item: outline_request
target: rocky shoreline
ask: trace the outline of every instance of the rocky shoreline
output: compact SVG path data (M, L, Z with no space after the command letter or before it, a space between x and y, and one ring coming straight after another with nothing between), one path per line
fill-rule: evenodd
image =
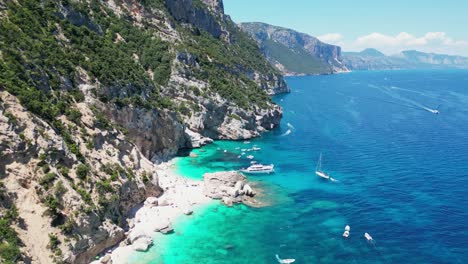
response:
M109 264L128 264L129 257L136 252L146 252L151 246L158 246L158 241L152 241L157 232L164 234L174 233L173 224L180 216L196 214L199 208L214 203L219 200L227 206L233 206L234 204L243 203L249 206L256 207L261 207L266 205L254 199L258 191L253 189L243 174L234 171L228 172L205 173L203 181L187 179L177 174L175 170L175 159L170 161L157 166L157 170L159 178L159 184L165 192L159 197L151 197L147 198L144 204L137 206L130 215L127 221L129 229L125 233L125 237L119 245L101 254L99 258L91 263L96 264L102 263Z

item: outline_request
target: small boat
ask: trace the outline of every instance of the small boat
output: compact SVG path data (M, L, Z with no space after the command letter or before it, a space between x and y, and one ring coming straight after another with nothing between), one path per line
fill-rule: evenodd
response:
M320 156L317 164L316 171L315 170L316 175L325 179L330 180L331 178L330 176L323 171L322 170L321 168L322 164L322 153L320 153Z
M227 153L227 150L224 150L224 153Z
M249 163L254 164L258 163L256 162L258 161L252 161Z
M350 232L348 231L344 231L343 236L344 238L348 238L350 234Z
M254 159L254 156L253 155L249 155L245 158L252 159Z
M250 144L250 141L245 141L242 143L246 144Z
M245 168L240 170L240 172L252 174L262 174L267 173L265 174L273 173L274 171L274 166L273 164L267 165L258 164L254 164L247 168Z
M367 241L371 242L369 241L373 241L373 238L369 235L370 234L366 232L364 235L364 236L367 240Z
M258 151L262 149L260 148L255 146L251 149L254 151Z
M280 259L278 255L276 253L276 258L278 262L283 264L287 264L295 262L295 259Z
M350 226L348 225L345 226L345 232L344 230L343 236L344 238L348 238L350 234Z

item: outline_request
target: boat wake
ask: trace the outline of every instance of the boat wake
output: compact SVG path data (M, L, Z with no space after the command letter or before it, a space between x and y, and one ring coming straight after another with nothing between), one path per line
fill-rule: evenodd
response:
M295 129L295 128L292 124L288 123L287 124L288 130L284 133L281 135L279 136L283 136L282 137L290 135Z
M290 135L292 132L291 128L290 130L289 128L286 132L280 135L282 137Z
M439 113L438 109L432 109L406 97L400 95L395 92L390 91L393 90L399 90L409 92L417 93L423 95L423 94L418 92L393 86L389 88L376 86L374 85L369 85L369 87L375 88L394 99L400 101L401 103L394 102L380 99L376 99L383 102L384 102L393 104L409 108L415 109L422 110L435 114L439 114Z

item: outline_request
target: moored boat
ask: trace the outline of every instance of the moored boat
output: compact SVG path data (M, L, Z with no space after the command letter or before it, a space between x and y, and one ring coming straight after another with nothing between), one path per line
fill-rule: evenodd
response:
M329 180L331 179L331 177L323 171L322 170L321 168L322 164L322 153L320 153L319 161L318 161L315 173L316 173L316 175L322 178Z
M254 164L247 168L245 168L240 170L240 172L251 174L269 174L274 172L274 166L273 164L267 165L258 164Z

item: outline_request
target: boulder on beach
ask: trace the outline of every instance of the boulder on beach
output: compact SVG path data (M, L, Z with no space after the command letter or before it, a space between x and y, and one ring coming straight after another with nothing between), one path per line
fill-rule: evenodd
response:
M161 232L163 234L170 234L174 232L174 230L171 226L167 226L169 227L166 227L158 231Z
M132 243L132 248L136 251L144 252L148 250L148 249L153 243L152 239L148 237L141 237L134 241L133 245Z
M193 214L193 210L189 209L185 209L183 213L186 215L192 215Z
M167 197L164 197L164 196L158 199L158 205L161 206L168 206L172 205L172 201Z
M158 206L158 198L154 197L149 197L145 200L144 205L144 206L149 207L153 207Z
M112 260L110 255L106 255L100 259L100 263L105 264L112 264Z

